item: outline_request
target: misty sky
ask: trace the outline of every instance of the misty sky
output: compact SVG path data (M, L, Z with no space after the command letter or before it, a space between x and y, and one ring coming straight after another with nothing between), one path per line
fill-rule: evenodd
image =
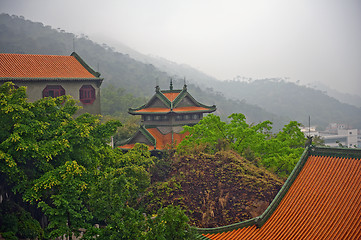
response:
M118 41L144 54L156 55L178 63L185 63L221 80L232 79L237 76L257 78L289 77L291 81L300 80L302 84L319 81L341 91L361 95L361 0L234 0L105 0L101 1L83 0L0 0L0 12L22 16L32 21L41 22L54 28L60 28L68 32L88 35L90 39L102 43L108 41Z

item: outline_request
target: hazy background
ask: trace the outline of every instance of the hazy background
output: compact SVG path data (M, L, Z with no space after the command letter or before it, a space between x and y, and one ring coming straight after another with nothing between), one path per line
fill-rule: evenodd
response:
M299 81L304 84L318 81L340 91L361 95L361 0L258 0L242 1L183 0L179 1L165 0L105 0L101 1L81 0L31 0L0 0L0 12L22 16L29 20L36 21L77 34L83 34L100 43L111 43L120 42L142 53L156 55L178 63L185 63L221 80L233 79L237 76L256 78L288 77L290 81Z

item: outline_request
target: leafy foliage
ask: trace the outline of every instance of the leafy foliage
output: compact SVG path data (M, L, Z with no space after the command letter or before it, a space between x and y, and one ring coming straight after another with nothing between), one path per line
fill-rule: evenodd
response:
M36 239L34 238L43 239L43 231L40 226L39 222L34 219L30 214L30 213L25 211L22 207L15 203L7 200L4 200L0 205L0 231L2 236L6 239L18 239L16 235L21 238L25 238Z
M187 152L196 145L202 145L206 146L205 151L213 154L215 152L229 148L234 150L251 160L258 162L282 176L286 176L291 172L303 150L304 145L306 140L303 134L298 127L300 124L294 121L292 121L287 125L276 135L271 134L272 124L270 121L265 121L258 124L250 125L246 122L246 117L242 114L233 114L229 116L231 123L222 122L218 116L211 114L201 120L198 125L190 126L185 126L184 129L190 133L179 145L177 150L180 154Z
M144 239L149 240L166 240L170 239L175 240L181 240L192 239L195 237L195 233L194 229L190 228L188 224L186 224L189 220L187 216L184 213L179 206L174 206L170 205L165 208L158 209L157 215L153 218L148 219L149 230L146 235Z
M10 186L13 192L21 196L24 201L37 206L47 217L50 222L47 226L46 238L55 238L64 235L68 236L80 234L79 229L87 229L84 238L91 239L97 235L101 239L140 239L148 234L149 230L147 221L140 210L136 209L137 200L150 184L150 169L154 164L154 157L151 157L147 147L139 144L125 154L120 149L112 149L109 145L110 138L121 124L117 121L112 120L102 124L99 116L84 114L76 118L72 117L78 108L69 96L63 96L56 98L46 98L33 102L27 102L25 88L15 89L12 83L5 83L0 88L0 126L4 129L0 135L0 171L6 185ZM12 225L14 229L3 229L19 236L32 234L28 232L23 234L16 229L22 227L21 223ZM99 223L105 226L100 229L96 229L91 226L95 223ZM18 222L17 218L4 220L3 215L1 221ZM182 215L178 220L186 225L186 218ZM25 226L32 226L29 221Z

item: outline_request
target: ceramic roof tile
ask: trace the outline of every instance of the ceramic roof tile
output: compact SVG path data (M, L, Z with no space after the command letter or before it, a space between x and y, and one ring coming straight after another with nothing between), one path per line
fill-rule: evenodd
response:
M168 93L163 93L168 99L169 101L173 102L175 98L179 95L180 92L172 92Z
M199 111L210 110L207 108L194 106L190 106L188 107L182 107L174 108L173 111L176 112L182 112L195 111Z
M188 135L190 133L182 133L184 134L178 133L173 133L163 134L156 128L148 128L147 131L155 138L156 142L156 147L148 145L149 149L149 150L158 149L156 150L161 150L165 149L173 143L177 145L182 141L184 137ZM135 143L131 143L133 144L126 144L119 147L125 149L130 149L134 147Z
M347 158L327 156L309 156L303 168L278 206L271 216L260 229L255 226L255 225L227 232L215 234L202 234L209 239L308 239L361 239L361 162L360 158Z
M201 111L205 111L209 110L209 109L202 107L192 106L188 106L190 107L182 107L174 108L173 111L176 112L186 112ZM136 111L134 112L141 113L166 113L171 111L171 109L169 108L145 108Z
M141 109L134 112L138 112L141 113L144 112L156 112L163 113L170 112L170 108L143 108L145 109Z
M127 149L132 149L135 145L137 143L133 143L131 144L127 144L120 146L120 148ZM148 149L151 150L155 149L154 148L153 146L149 146L148 144Z
M156 128L147 128L148 132L156 139L156 149L160 150L165 149L165 148L173 143L177 145L181 142L184 137L188 135L188 133L181 134L179 133L173 133L163 134Z
M12 54L2 53L0 56L0 77L23 78L97 78L89 72L74 56L67 56L45 55L21 54Z

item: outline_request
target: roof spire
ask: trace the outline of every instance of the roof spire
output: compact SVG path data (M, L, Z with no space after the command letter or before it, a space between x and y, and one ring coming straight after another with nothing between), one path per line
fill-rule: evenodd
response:
M183 89L187 89L186 78L184 76L184 84Z
M173 85L172 78L170 78L170 90L173 90Z
M156 92L159 92L160 88L159 87L158 77L156 80L156 88L155 86Z

